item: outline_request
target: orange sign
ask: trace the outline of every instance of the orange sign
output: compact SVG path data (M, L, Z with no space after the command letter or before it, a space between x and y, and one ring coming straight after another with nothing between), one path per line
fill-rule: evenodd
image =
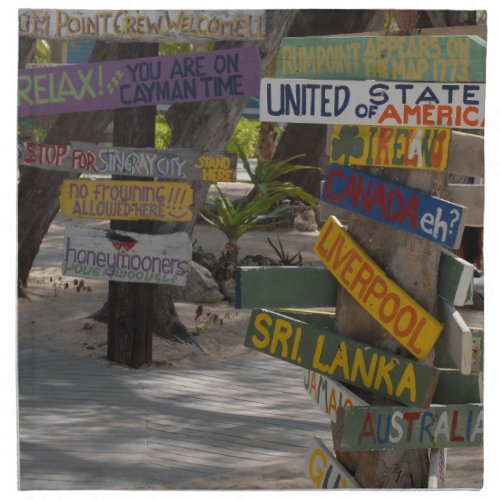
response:
M330 216L322 229L314 246L314 251L351 296L380 324L399 342L419 360L424 360L433 346L442 331L443 326L416 302L380 269L376 264L351 237L339 221L335 217Z

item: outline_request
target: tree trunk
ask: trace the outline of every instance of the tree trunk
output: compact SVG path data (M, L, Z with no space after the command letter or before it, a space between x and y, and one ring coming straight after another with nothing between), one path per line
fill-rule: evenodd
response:
M38 252L42 241L59 209L59 189L64 179L75 178L81 174L63 172L49 171L31 167L20 166L19 171L18 196L18 277L23 286L27 285L28 276L34 260ZM112 110L61 114L53 125L44 142L48 144L67 144L73 140L92 142L98 142L112 118ZM117 44L109 44L102 42L97 42L92 53L90 61L99 61L116 59L116 52Z
M36 39L32 38L23 37L19 37L18 58L18 68L23 70L26 66L26 64L32 61L34 56L36 45Z
M368 254L393 279L430 313L435 315L437 311L437 277L441 249L439 245L408 233L362 217L355 217L349 224L349 232ZM337 457L355 477L364 488L426 488L428 477L428 461L427 450L400 450L357 452L337 452ZM351 338L393 353L408 355L402 346L387 333L341 286L337 291L336 312L336 331ZM442 196L446 174L441 172L422 171L398 172L394 173L379 168L363 169L397 183ZM362 396L369 404L382 406L395 403L383 398L363 391ZM425 362L432 365L433 351ZM335 433L335 426L332 422L332 432Z

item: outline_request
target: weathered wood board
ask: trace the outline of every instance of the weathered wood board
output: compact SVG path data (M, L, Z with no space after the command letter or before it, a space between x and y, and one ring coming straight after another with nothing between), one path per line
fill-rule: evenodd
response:
M466 176L480 178L484 178L484 137L469 133L453 130L451 136L451 140L448 157L448 173L462 176Z
M429 465L428 489L444 488L444 482L446 474L447 462L447 448L434 448L430 450Z
M441 338L445 347L455 363L455 364L462 374L467 375L471 374L472 364L472 333L459 313L455 308L444 301L440 301L441 311L444 326Z
M359 484L355 480L345 468L332 454L324 444L319 437L313 437L307 450L304 465L304 473L318 488L327 489L337 489L360 488Z
M18 71L18 117L153 105L255 96L259 96L260 56L256 47L239 48L172 56L162 56L80 64Z
M440 259L438 282L438 295L453 305L460 307L466 304L469 293L469 288L473 282L474 266L470 263L443 248Z
M403 127L383 127L356 125L334 125L328 127L328 154L331 162L354 166L372 166L440 170L445 170L448 162L448 152L451 134L451 129Z
M188 221L192 219L193 190L189 184L182 182L126 181L110 180L96 180L78 179L76 180L64 180L61 189L60 199L61 211L65 217L74 218L89 218L119 220L148 220L171 221Z
M471 372L472 374L483 372L484 360L484 330L471 327L472 339L472 361Z
M242 266L237 268L236 277L236 308L272 308L295 307L299 308L322 307L334 307L336 302L336 293L337 281L328 269L315 267L277 266L260 267ZM459 307L469 304L469 291L473 283L473 265L443 249L439 267L438 295L452 304Z
M262 309L255 309L250 318L244 344L247 347L338 380L403 403L418 407L425 407L430 404L437 382L437 370L430 366L352 340L342 335L315 328L305 323L270 310Z
M66 9L50 10L19 9L19 36L33 37L57 40L96 39L124 42L148 42L171 41L178 42L194 40L253 40L262 39L266 36L265 12L261 10L251 11L236 10L232 11L214 10L73 10Z
M166 179L193 180L232 182L236 181L236 171L237 157L234 153L199 151L177 148L162 150L150 148L135 148L119 147L103 144L72 142L67 145L56 145L30 142L18 141L17 153L18 157L18 165L22 165L50 170L77 172L92 174L137 176L142 177Z
M330 419L335 424L338 408L342 406L365 406L369 404L341 383L319 373L309 370L304 370L304 386L311 398Z
M485 100L485 83L458 84L407 82L403 83L384 81L379 82L342 80L321 80L262 78L260 89L260 120L272 122L396 126L480 129L484 128Z
M325 180L321 198L325 202L376 221L408 232L442 245L453 248L458 248L461 242L464 226L464 214L467 210L462 206L392 182L334 163L332 163L325 175Z
M459 369L443 368L438 368L439 378L432 400L432 404L455 404L478 403L482 403L482 377L481 373L472 373L468 375L461 374Z
M236 289L235 308L270 307L320 307L331 306L335 304L337 284L323 268L315 267L273 266L269 267L238 267L236 271Z
M353 239L336 218L330 216L322 229L314 246L314 251L347 292L386 330L411 353L420 360L424 360L440 335L443 325L426 311L392 280L385 273L364 251Z
M153 235L113 230L92 229L68 226L65 231L64 250L64 259L62 269L63 275L94 279L125 282L166 284L185 286L191 263L191 243L189 235L184 232L174 233L166 235Z
M356 451L390 449L447 448L456 447L474 447L483 445L483 404L465 404L463 405L433 405L429 408L424 410L402 407L343 407L339 409L337 425L333 429L334 443L334 448L339 451Z
M464 82L484 82L486 70L486 42L475 36L344 36L326 37L299 37L283 39L280 46L278 61L277 78L300 78L340 80L374 80Z
M466 206L467 210L464 221L464 226L480 227L484 227L484 185L462 184L452 184L448 184L448 189L446 198L452 202Z

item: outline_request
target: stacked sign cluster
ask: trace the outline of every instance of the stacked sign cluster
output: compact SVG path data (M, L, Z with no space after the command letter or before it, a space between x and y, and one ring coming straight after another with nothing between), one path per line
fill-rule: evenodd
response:
M64 180L60 196L61 211L65 217L113 220L144 220L185 222L192 220L193 181L211 182L236 180L236 155L231 153L177 149L159 150L77 142L59 145L19 141L18 146L18 164L25 166L81 174L86 178ZM20 71L18 79L18 118L62 113L257 96L259 91L260 57L257 48L245 48L192 53L187 55L153 57L70 65L58 65ZM263 11L102 11L34 10L27 9L19 12L20 35L60 40L89 38L128 42L204 40L258 40L265 36L265 17ZM65 275L117 281L166 284L182 286L186 284L191 262L191 243L188 233L182 232L166 235L141 234L115 230L90 229L75 225L66 229L63 269ZM117 180L112 176L133 176L134 180Z
M444 247L438 294L451 302L443 302L444 326L412 298L412 290L403 290L394 276L391 280L363 248L363 240L356 241L335 215L328 216L313 249L335 279L411 356L399 356L353 340L339 332L334 333L320 326L315 313L293 314L285 310L255 309L250 320L244 345L305 368L305 388L331 419L335 450L354 451L425 448L431 451L431 462L443 463L446 447L483 446L483 405L466 398L458 404L438 404L443 384L449 384L448 375L478 379L479 366L471 367L472 345L470 331L453 305L464 305L471 284L472 274L458 285L443 263L447 258L464 270L463 264L448 251L460 247L468 207L369 174L359 166L425 170L446 170L455 132L450 129L480 129L484 127L485 72L485 43L476 37L460 36L358 37L285 38L280 46L278 77L261 80L260 119L266 121L328 124L329 166L322 191L323 210L354 217L361 216L416 235ZM305 473L320 488L360 487L318 438L314 438L305 460ZM433 348L440 349L444 343L457 368L447 371L423 363ZM370 406L344 384L386 397L403 406ZM455 292L447 296L443 290L456 287Z

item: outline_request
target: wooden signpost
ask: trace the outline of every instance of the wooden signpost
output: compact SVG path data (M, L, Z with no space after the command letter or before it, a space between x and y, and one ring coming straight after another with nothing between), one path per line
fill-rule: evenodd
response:
M453 368L437 368L439 374L438 379L438 383L432 399L432 404L443 404L447 405L473 403L483 403L482 392L482 373L472 373L469 375L462 374L459 369Z
M282 40L278 57L277 78L300 78L342 80L378 80L446 82L485 82L486 66L486 42L476 36L337 36L333 37L304 37L286 38Z
M270 307L316 307L333 306L335 302L337 283L325 269L317 267L281 266L273 266L269 267L238 267L236 271L236 289L235 308Z
M483 406L479 404L465 404L463 405L434 405L424 410L404 407L343 407L338 410L337 424L334 428L333 434L334 440L334 448L339 451L357 451L391 449L404 449L470 447L483 445Z
M237 268L236 275L236 308L260 308L264 307L273 308L293 307L300 308L323 307L334 307L336 303L337 281L328 269L316 267L274 266L262 267L242 266ZM438 295L457 307L472 304L473 272L473 265L442 248L439 266Z
M322 411L330 417L331 421L335 423L338 409L342 406L364 406L368 405L365 401L339 382L311 370L304 370L304 385L306 390Z
M194 180L232 182L236 181L236 171L237 157L235 153L199 151L176 148L164 150L159 150L151 148L135 148L117 147L104 144L73 142L68 145L56 145L18 141L18 164L50 170L109 175L123 175L165 179Z
M439 267L438 282L438 295L454 306L461 307L472 303L472 290L474 270L474 266L470 263L443 248L441 255Z
M169 41L180 42L192 40L262 40L266 35L265 12L260 10L209 11L203 10L99 10L74 10L64 9L52 10L44 9L36 10L22 8L19 12L19 36L38 37L55 40L96 39L119 42L152 42Z
M449 183L447 191L447 199L454 203L458 203L467 207L467 211L465 214L464 225L474 227L484 227L484 185L480 184L453 184Z
M475 134L458 131L452 131L451 137L451 141L448 159L448 173L471 177L484 178L484 137Z
M441 338L443 344L462 374L467 375L471 374L472 364L472 333L458 311L452 306L443 301L441 303L442 316L444 323L443 331Z
M385 180L350 168L333 163L325 175L325 181L321 199L325 202L388 225L408 232L451 248L459 248L464 228L464 207L447 201Z
M259 96L260 55L257 48L248 47L172 56L161 56L71 65L18 71L18 117L153 105L255 96Z
M363 308L371 316L400 343L419 360L424 360L433 346L442 330L442 325L416 302L392 280L383 271L364 251L354 240L335 217L329 217L322 229L314 246L315 252L344 288Z
M62 270L64 275L82 277L91 279L110 280L124 282L163 284L185 286L191 263L191 243L189 235L184 232L174 233L166 235L155 235L143 234L114 230L106 230L71 227L67 227L65 232L64 251L64 258Z
M404 127L380 127L356 125L334 125L329 136L329 155L331 162L354 166L372 166L442 170L446 169L448 158L448 151L451 134L450 129Z
M263 78L260 85L260 120L272 122L365 125L482 129L484 124L485 83L458 84L409 82L403 83L384 81L318 80Z
M307 451L304 466L304 473L318 488L327 489L337 489L360 488L359 484L355 480L344 467L332 454L324 444L318 437L313 437Z
M190 221L192 217L193 190L189 184L182 182L126 181L110 180L79 180L66 180L62 183L60 198L61 212L65 217L74 218L88 218L120 220Z
M430 405L437 381L437 371L433 367L422 364L402 356L398 356L353 340L345 336L312 327L305 323L270 310L255 309L250 319L244 345L258 351L338 380L403 403L418 407L425 407Z

